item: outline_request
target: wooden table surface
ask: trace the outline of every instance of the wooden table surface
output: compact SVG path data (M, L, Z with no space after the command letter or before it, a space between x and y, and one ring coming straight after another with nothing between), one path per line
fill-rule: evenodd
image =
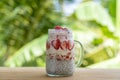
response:
M120 80L120 69L91 69L81 68L77 68L73 76L67 77L50 77L46 76L45 68L31 67L14 68L12 68L0 67L0 80Z

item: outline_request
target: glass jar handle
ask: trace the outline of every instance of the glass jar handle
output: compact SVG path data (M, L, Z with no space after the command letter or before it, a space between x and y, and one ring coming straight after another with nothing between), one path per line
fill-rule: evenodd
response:
M77 61L75 61L76 66L79 67L82 64L83 58L84 57L84 50L82 44L78 41L77 40L74 40L74 43L75 43L75 51L76 53L75 53L75 59L77 57L78 58ZM77 47L77 44L79 44L79 47ZM80 48L79 48L80 47ZM78 51L78 52L77 52Z

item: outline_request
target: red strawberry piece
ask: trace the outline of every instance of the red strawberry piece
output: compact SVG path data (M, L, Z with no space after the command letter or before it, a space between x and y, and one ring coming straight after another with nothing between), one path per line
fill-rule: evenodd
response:
M50 44L47 40L46 45L46 46L47 51L50 47Z
M65 60L69 60L70 56L66 55Z
M63 58L63 55L60 56Z
M68 59L69 57L67 54L66 58Z
M57 50L59 49L61 43L59 39L55 40L54 39L51 43L53 47Z
M56 30L63 29L61 26L55 26L55 28Z
M70 56L71 54L71 52L68 52L67 55Z
M57 61L61 61L61 58L57 58Z
M61 55L61 59L64 60L65 59L64 55Z
M62 60L60 55L56 55L56 59L59 61L61 61Z
M62 55L64 57L67 55Z
M67 51L67 41L63 41L61 44L61 49L64 50L66 49Z
M74 43L75 42L68 40L68 50L70 50L71 51L74 47Z

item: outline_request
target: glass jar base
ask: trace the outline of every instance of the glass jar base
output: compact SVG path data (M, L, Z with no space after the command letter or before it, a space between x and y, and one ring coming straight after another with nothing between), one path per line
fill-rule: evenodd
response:
M65 77L72 76L74 74L65 75L61 75L51 74L47 74L47 76L52 77Z

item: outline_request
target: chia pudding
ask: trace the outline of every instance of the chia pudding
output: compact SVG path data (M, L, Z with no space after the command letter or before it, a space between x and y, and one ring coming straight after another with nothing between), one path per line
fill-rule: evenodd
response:
M74 42L72 34L72 31L70 29L59 27L61 26L56 26L55 29L49 29L48 32L48 39L46 43L46 71L49 76L69 76L73 74L75 68L74 57L75 52L74 51Z

